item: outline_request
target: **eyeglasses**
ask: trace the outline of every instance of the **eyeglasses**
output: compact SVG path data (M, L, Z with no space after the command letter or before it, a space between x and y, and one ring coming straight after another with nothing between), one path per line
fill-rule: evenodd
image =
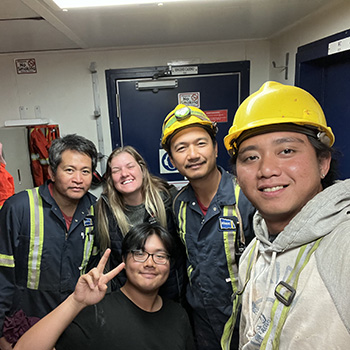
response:
M161 265L165 265L169 260L170 256L168 254L162 253L156 253L152 254L142 250L133 250L131 251L134 261L139 262L144 262L148 260L149 256L152 256L154 263Z

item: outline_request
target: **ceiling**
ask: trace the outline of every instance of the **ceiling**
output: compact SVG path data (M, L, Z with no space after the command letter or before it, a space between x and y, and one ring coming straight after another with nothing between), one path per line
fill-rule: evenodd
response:
M17 52L82 49L98 49L143 46L156 46L161 45L226 40L267 39L287 28L323 7L332 7L343 0L214 0L192 1L176 3L165 3L162 7L157 4L120 6L63 11L58 9L51 0L0 0L0 53L12 53Z

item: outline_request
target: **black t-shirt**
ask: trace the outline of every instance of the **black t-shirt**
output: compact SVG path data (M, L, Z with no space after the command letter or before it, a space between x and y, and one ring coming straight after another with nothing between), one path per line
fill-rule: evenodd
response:
M120 291L117 291L107 295L99 304L88 307L81 312L61 336L56 345L57 350L90 350L102 349L107 350L111 349L122 350L193 350L194 346L191 329L188 317L183 308L178 304L170 300L164 299L162 308L156 312L147 312L139 308Z

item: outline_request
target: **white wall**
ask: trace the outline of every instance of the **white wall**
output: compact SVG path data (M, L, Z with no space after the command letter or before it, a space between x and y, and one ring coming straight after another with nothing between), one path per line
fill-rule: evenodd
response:
M21 105L26 108L26 118L35 118L34 110L35 106L40 106L41 116L59 124L61 135L69 133L78 133L92 140L97 145L96 121L93 116L94 109L92 83L91 75L89 68L91 62L96 62L99 82L105 154L109 154L111 150L108 110L105 77L105 70L110 69L155 66L163 66L173 60L190 60L196 63L206 63L247 60L251 60L251 80L254 88L259 86L260 82L267 80L269 72L269 54L270 50L268 41L250 41L246 42L226 42L196 45L102 51L56 52L10 55L0 55L0 74L3 78L0 83L0 102L1 106L0 125L7 119L20 119L19 109ZM32 58L36 58L37 68L37 74L16 75L14 59L19 58Z

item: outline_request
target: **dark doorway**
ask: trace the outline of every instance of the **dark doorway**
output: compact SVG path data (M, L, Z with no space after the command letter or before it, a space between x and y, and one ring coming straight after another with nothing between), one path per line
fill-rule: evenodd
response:
M342 153L339 162L340 179L350 178L350 154L349 150L350 142L349 136L350 124L350 31L348 30L300 47L299 46L296 58L296 85L303 88L311 93L319 102L324 110L328 124L332 129L335 135L335 143L334 147Z

